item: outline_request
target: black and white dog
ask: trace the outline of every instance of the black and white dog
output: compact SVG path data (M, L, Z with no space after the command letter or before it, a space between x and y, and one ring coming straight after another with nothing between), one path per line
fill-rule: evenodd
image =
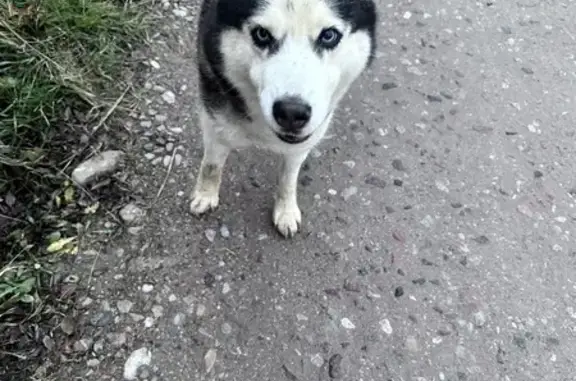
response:
M192 213L198 215L217 207L223 166L231 150L253 146L269 150L282 156L283 160L273 213L273 221L278 231L287 238L297 232L301 221L301 213L297 201L297 178L302 164L310 151L323 137L329 126L336 107L354 81L372 61L375 49L376 9L373 0L203 0L198 27L198 64L200 87L199 118L203 135L204 153L190 207Z

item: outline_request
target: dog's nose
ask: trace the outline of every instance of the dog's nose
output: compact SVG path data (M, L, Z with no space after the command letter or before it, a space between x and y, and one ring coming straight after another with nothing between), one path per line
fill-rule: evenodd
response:
M310 119L312 110L310 105L309 105L300 99L295 97L288 97L274 102L273 107L273 115L277 123L285 130L289 132L298 132L303 129Z

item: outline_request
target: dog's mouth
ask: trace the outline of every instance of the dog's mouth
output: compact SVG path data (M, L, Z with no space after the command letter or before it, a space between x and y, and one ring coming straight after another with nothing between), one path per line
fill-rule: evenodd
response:
M298 136L290 134L286 134L276 133L279 139L289 144L298 144L303 142L307 140L311 135L311 134L304 136Z

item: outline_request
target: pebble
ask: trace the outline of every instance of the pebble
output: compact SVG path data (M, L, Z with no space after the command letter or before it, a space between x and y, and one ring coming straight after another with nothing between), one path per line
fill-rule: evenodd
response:
M311 360L312 364L318 368L321 368L324 363L324 360L321 354L317 353L311 357Z
M416 352L419 350L419 346L417 341L415 337L413 336L408 336L405 343L406 348L411 352Z
M220 233L223 238L228 238L230 237L230 233L229 229L226 225L222 225L220 228Z
M129 224L139 222L145 215L144 211L134 204L133 203L129 203L122 208L119 213L120 217L124 222Z
M146 293L150 293L154 288L154 286L150 284L146 284L142 285L142 292Z
M212 370L215 364L217 357L217 350L215 349L209 349L205 355L204 358L206 373L210 373Z
M227 294L230 292L231 288L229 284L228 283L224 283L222 289L222 294L226 295Z
M152 354L145 346L132 352L129 356L124 365L124 370L123 375L125 380L135 380L137 377L139 367L145 366L150 364L152 358Z
M182 162L183 158L181 154L176 154L174 158L174 165L176 166L180 166Z
M147 328L151 328L154 324L154 319L151 317L146 317L144 320L144 326Z
M73 180L80 185L85 185L102 176L111 173L117 169L124 155L123 151L112 150L110 151L106 151L83 162L74 169L71 176Z
M167 143L165 147L167 153L168 152L172 152L172 151L174 148L174 143L170 142L168 143Z
M380 327L385 334L390 335L393 333L393 330L389 320L387 319L383 319L378 323L380 323Z
M161 114L157 114L156 116L155 114L155 120L160 123L163 123L167 121L168 117L165 115Z
M77 341L73 344L73 348L75 352L79 352L83 353L88 351L92 346L93 342L93 340L89 339L82 339Z
M399 159L394 159L392 162L392 167L396 170L400 171L404 171L406 170L404 165L402 161Z
M91 368L92 368L96 367L100 365L100 361L97 359L91 359L87 361L87 366Z
M346 318L342 318L341 323L344 328L351 330L356 328L356 327L352 322L350 319Z
M185 315L182 313L178 313L174 316L173 320L173 324L177 326L182 326L185 321Z
M374 186L378 188L384 189L387 185L386 181L375 175L367 175L364 180L364 182L368 185Z
M232 332L232 328L230 324L226 323L223 323L221 328L222 332L226 335L228 335Z
M354 186L352 186L345 189L341 192L341 195L344 199L346 201L358 192L358 188Z
M169 155L165 155L163 159L163 164L166 168L167 167L169 166L172 159L173 158Z
M125 333L111 333L106 336L112 346L116 347L120 347L124 345L125 344L127 339Z
M338 354L333 354L330 358L328 362L328 369L329 377L333 379L341 378L342 374L342 362L343 358L342 355Z
M216 231L213 229L206 229L205 232L205 236L210 243L213 243L216 236Z
M174 104L176 100L175 94L172 91L168 90L162 94L162 98L166 103L170 104Z
M159 318L159 317L163 316L164 309L163 307L159 305L154 305L151 310L155 318Z

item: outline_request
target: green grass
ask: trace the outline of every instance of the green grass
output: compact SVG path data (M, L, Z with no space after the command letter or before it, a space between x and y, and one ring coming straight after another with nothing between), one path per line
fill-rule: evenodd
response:
M0 334L7 325L13 326L42 315L43 308L50 303L52 266L63 255L74 254L77 237L86 218L93 213L98 204L92 196L70 185L68 173L89 148L108 121L114 120L116 109L120 109L129 84L126 74L130 72L129 54L144 40L148 22L145 5L112 0L0 0ZM0 348L7 344L0 335Z

